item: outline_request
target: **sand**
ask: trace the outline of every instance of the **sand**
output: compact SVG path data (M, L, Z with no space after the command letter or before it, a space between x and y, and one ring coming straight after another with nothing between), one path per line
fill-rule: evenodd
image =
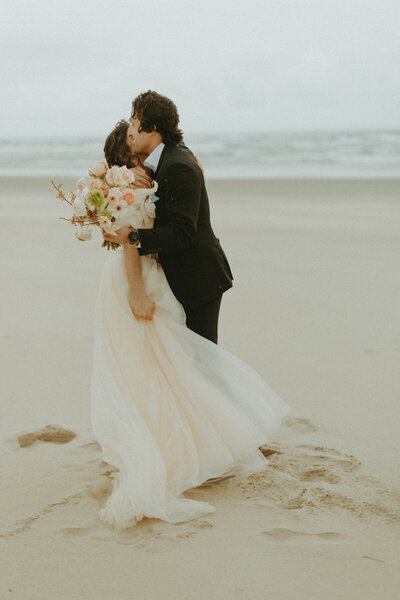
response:
M217 511L204 518L176 525L145 518L137 526L119 534L102 526L97 513L112 488L113 469L102 461L100 448L91 433L89 401L93 335L92 312L105 253L100 240L82 243L74 239L70 225L57 218L69 211L55 196L47 179L3 179L0 186L2 219L1 254L2 275L1 322L2 379L0 541L0 598L35 599L201 600L206 599L297 600L386 600L398 598L400 537L399 404L400 302L399 265L400 243L400 180L276 180L245 182L211 181L208 185L213 226L229 258L235 278L234 287L223 295L218 342L251 364L293 409L271 442L261 450L270 458L270 468L261 474L208 484L187 492L185 496L213 503Z

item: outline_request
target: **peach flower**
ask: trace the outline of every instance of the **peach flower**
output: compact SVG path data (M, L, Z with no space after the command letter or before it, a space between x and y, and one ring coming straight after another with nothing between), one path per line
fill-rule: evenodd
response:
M128 190L123 194L122 199L128 204L126 205L130 205L133 204L135 200L135 196L133 192L131 190Z
M102 183L99 189L103 192L104 196L107 197L109 192L109 188L106 184L102 182Z

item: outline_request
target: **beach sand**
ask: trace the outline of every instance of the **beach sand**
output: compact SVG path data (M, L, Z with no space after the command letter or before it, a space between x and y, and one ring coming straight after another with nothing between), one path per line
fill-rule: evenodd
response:
M400 583L400 473L399 468L400 360L400 180L320 180L212 181L208 183L213 227L229 259L235 279L233 288L224 294L220 312L219 343L253 366L293 409L278 432L263 449L271 465L264 473L202 486L185 493L186 497L211 502L217 510L204 518L176 525L149 518L121 534L103 527L97 513L112 487L113 468L104 463L90 427L90 380L93 338L93 308L106 251L101 248L101 236L85 244L74 239L72 227L57 217L69 215L68 206L56 199L48 179L1 179L0 191L3 228L0 259L2 266L1 331L2 382L0 540L1 550L0 599L143 600L273 600L395 600ZM66 191L73 181L59 177Z

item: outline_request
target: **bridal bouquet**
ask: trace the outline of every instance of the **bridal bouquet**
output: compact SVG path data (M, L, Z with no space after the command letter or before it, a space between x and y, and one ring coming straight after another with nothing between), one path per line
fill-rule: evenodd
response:
M144 215L150 218L154 218L155 214L154 202L157 198L153 195L158 186L154 181L151 188L140 188L132 189L131 185L135 179L134 173L125 166L108 166L105 159L92 164L88 172L89 177L82 177L77 180L75 192L70 192L70 201L61 189L63 184L55 185L54 181L50 182L58 192L57 197L66 202L72 207L73 213L72 218L59 217L70 222L79 229L75 234L78 240L85 241L92 238L92 225L99 226L108 234L112 234L121 227L125 225L140 226L140 216ZM120 244L104 240L102 246L113 249L118 248Z

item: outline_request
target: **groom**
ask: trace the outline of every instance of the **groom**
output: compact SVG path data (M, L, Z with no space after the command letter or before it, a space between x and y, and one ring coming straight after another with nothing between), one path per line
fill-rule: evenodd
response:
M187 327L215 343L218 338L218 316L223 292L232 287L233 276L225 254L211 226L209 203L202 170L191 151L183 144L182 131L178 128L179 118L176 106L171 100L153 91L148 91L137 96L132 105L131 125L127 134L127 144L132 153L148 155L143 164L151 169L153 178L158 184L156 207L156 215L153 229L126 227L119 229L113 241L134 244L142 255L156 252L172 291L185 310ZM139 168L136 174L142 176L144 171Z

